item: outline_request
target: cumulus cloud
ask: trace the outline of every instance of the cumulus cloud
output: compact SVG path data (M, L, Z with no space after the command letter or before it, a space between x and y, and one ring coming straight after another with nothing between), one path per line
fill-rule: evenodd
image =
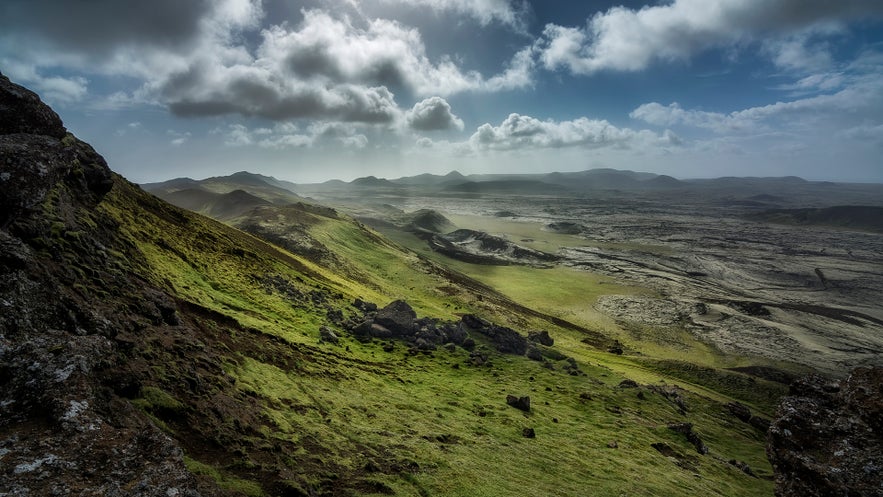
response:
M277 123L273 128L264 128L250 129L240 124L230 124L226 130L218 129L213 132L224 135L224 144L231 147L254 146L266 149L279 150L294 148L308 148L332 145L337 147L341 146L352 149L361 149L367 147L370 140L352 124L327 122L315 122L304 128L290 122Z
M669 4L650 6L637 10L621 7L614 7L589 19L585 27L566 27L548 24L539 43L541 61L547 69L564 68L575 74L589 74L603 70L633 71L642 70L656 60L683 60L712 46L726 46L763 37L789 36L808 30L819 30L824 24L847 21L864 16L883 17L883 3L876 0L845 0L833 2L828 0L675 0ZM826 62L801 49L800 42L807 39L791 38L784 40L779 46L767 45L776 61L784 66L815 65Z
M422 131L450 130L454 129L461 130L465 127L462 120L452 113L451 107L447 101L438 96L429 98L417 103L405 116L406 123L411 129Z
M264 31L264 42L258 51L260 64L274 68L281 74L287 74L302 80L315 81L332 81L384 86L392 88L406 88L418 95L448 95L465 91L497 90L521 87L530 83L523 75L526 64L524 55L517 54L507 71L488 80L476 71L462 72L450 58L443 57L435 64L429 59L420 33L395 21L380 19L372 20L363 28L346 19L337 19L322 10L304 11L304 19L298 29L292 31L279 25Z
M527 1L518 2L510 0L381 0L386 3L410 5L416 7L430 8L436 11L448 11L472 17L484 26L496 22L523 30L528 9Z
M718 134L737 133L764 133L774 130L788 130L797 131L811 126L817 129L834 131L848 127L862 126L870 122L879 122L883 113L883 71L878 66L875 71L839 74L835 76L799 80L798 85L819 87L829 85L843 86L839 91L749 108L726 113L683 108L676 102L666 106L656 102L641 105L630 113L630 117L658 126L670 126L681 125L710 130Z
M447 55L430 59L419 31L392 20L338 18L323 10L303 10L300 23L267 25L260 0L195 0L184 5L168 0L134 7L107 0L96 0L72 10L64 1L48 0L36 8L34 2L11 0L0 5L0 47L13 54L12 46L29 46L19 62L28 61L34 74L41 67L89 68L96 74L129 76L143 81L142 87L103 98L95 106L114 108L150 103L165 106L175 115L190 117L236 114L277 120L312 119L390 125L402 115L393 93L404 93L414 97L444 96L467 91L498 91L532 85L533 58L527 48L516 54L501 73L487 78L477 71L464 71ZM505 21L516 12L510 2L491 0L477 3L433 1L432 7L477 16L481 19ZM57 79L41 81L45 87L68 99L82 98L86 91L86 79ZM75 11L70 17L46 13ZM44 9L46 2L55 8Z
M597 148L613 147L618 148L628 148L633 146L653 144L660 145L676 145L679 141L675 135L671 133L660 135L647 130L635 130L617 127L604 120L593 120L584 117L568 121L542 121L538 119L513 113L508 116L498 127L488 123L481 125L469 139L469 145L478 150L503 150L574 147Z

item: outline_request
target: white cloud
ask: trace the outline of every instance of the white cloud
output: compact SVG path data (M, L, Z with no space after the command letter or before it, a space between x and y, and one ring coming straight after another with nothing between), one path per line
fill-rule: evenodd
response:
M171 136L170 144L177 147L182 145L187 142L190 138L192 136L190 132L181 132L174 130L167 130L167 135Z
M405 119L408 126L414 130L423 131L450 130L454 129L461 130L464 128L464 123L460 118L453 114L449 103L442 98L436 96L424 100L415 104L411 110L406 113Z
M883 111L883 68L878 67L875 72L864 74L843 74L835 76L825 75L816 78L802 79L797 84L808 87L843 86L840 90L833 93L824 94L724 113L682 108L678 103L672 103L667 106L654 102L641 105L630 113L630 117L658 126L672 126L679 125L710 130L718 134L739 133L765 133L775 130L789 130L796 133L812 128L821 133L833 133L846 128L880 122Z
M230 124L226 131L220 128L214 132L224 134L224 144L233 147L254 146L265 149L280 150L294 148L311 148L331 145L354 149L361 149L367 147L369 140L356 126L347 123L317 122L312 123L304 130L295 124L288 122L277 123L273 128L257 128L252 130L241 124Z
M825 55L814 55L801 47L801 33L821 30L824 25L869 16L883 16L883 3L876 0L676 0L668 4L649 6L636 10L623 7L615 7L593 16L582 29L548 24L538 45L541 50L540 59L547 69L565 68L574 74L589 74L603 70L633 71L642 70L656 60L684 60L697 53L716 46L728 46L761 37L784 37L777 47L770 42L767 48L781 66L817 66L826 62Z
M419 96L446 95L467 91L496 91L527 86L531 79L525 74L529 69L530 58L520 53L515 55L506 72L486 79L476 71L462 72L450 58L443 57L435 64L428 58L420 32L392 20L377 19L369 21L366 27L359 27L347 19L336 19L323 10L304 11L304 20L296 31L279 25L264 31L264 42L258 51L258 64L281 76L293 77L303 81L336 82L406 88Z
M33 64L16 61L5 58L1 60L5 74L14 80L28 84L34 88L44 99L52 103L66 103L82 101L88 95L88 82L85 78L77 76L70 77L52 76L43 76Z
M593 120L584 117L568 121L542 121L532 117L512 113L498 127L487 123L481 125L469 139L468 143L476 150L505 150L577 147L592 148L622 148L641 147L649 145L676 145L679 141L676 136L670 133L659 135L647 130L635 130L617 127L604 120Z
M450 11L462 15L470 16L484 26L497 22L519 29L523 29L528 8L527 2L520 2L509 0L381 0L386 3L402 4L415 7L430 8L436 11Z

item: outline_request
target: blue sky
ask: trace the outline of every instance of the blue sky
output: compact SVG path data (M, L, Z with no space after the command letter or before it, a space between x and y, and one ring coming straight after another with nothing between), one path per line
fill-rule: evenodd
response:
M157 0L146 2L90 0L71 8L69 0L5 0L0 6L0 72L37 92L58 111L71 131L94 145L117 171L137 183L183 176L198 178L248 170L302 183L372 175L392 178L426 172L447 173L572 171L603 167L649 171L681 178L796 175L811 179L883 182L883 2L876 0L687 0L648 2L485 0Z

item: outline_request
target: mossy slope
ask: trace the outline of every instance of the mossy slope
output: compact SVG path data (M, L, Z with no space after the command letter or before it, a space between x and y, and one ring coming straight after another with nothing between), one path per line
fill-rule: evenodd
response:
M520 305L488 288L390 243L351 219L300 209L297 213L302 230L333 257L311 259L268 244L251 235L163 203L120 179L98 211L115 219L126 243L118 262L175 297L177 325L149 326L133 337L126 366L115 374L140 387L129 391L134 401L182 444L191 467L213 494L280 495L623 495L769 495L772 491L761 432L733 418L719 401L678 388L688 408L685 414L662 392L675 389L652 370L627 358L615 357L582 341L603 341L604 337ZM404 344L361 343L345 336L338 345L318 343L321 325L335 326L335 311L346 318L358 312L348 304L357 296L381 304L404 297L420 314L447 319L468 311L520 330L545 328L560 341L553 349L577 359L582 375L569 375L564 360L541 363L488 351L489 364L472 366L468 351L458 349L413 355ZM712 451L701 457L682 436L665 428L668 423L689 420ZM505 405L509 394L531 395L534 408L528 414ZM634 371L637 381L654 385L635 389L617 387L624 376L614 371ZM731 458L747 462L761 478L753 478L727 463ZM660 441L672 447L677 455L668 458L650 446ZM522 429L534 427L536 438L523 438Z

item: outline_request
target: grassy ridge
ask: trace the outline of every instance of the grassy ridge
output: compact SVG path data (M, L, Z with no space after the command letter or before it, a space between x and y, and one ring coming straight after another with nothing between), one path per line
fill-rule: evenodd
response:
M227 495L429 495L496 496L521 495L772 495L772 481L750 477L727 463L730 458L746 461L760 477L770 477L761 433L727 414L719 402L727 397L698 384L694 389L705 396L680 390L688 408L685 416L661 392L673 385L653 366L586 346L580 332L543 318L544 313L567 317L567 292L582 288L587 300L606 282L585 277L556 289L562 306L529 313L509 301L541 307L538 295L514 287L553 290L552 283L517 267L482 276L491 287L450 277L454 274L347 219L323 218L308 227L310 235L335 254L335 262L320 263L298 256L219 223L166 205L120 180L100 209L116 220L130 245L120 256L136 272L176 296L183 323L141 343L131 358L145 381L134 403L156 419L183 445L192 471ZM472 366L469 352L459 348L412 355L404 344L360 343L344 335L339 345L318 343L318 327L331 324L329 310L353 315L350 303L356 296L381 304L404 297L421 315L449 319L468 311L520 330L546 329L556 338L555 350L576 360L583 375L568 375L565 360L547 360L546 364L496 353L477 336L490 361ZM712 451L703 457L666 424L689 420ZM530 395L533 409L527 414L506 405L506 394ZM650 446L660 441L670 445L682 458L666 458ZM626 375L656 388L619 388ZM524 427L536 430L535 439L522 437Z

